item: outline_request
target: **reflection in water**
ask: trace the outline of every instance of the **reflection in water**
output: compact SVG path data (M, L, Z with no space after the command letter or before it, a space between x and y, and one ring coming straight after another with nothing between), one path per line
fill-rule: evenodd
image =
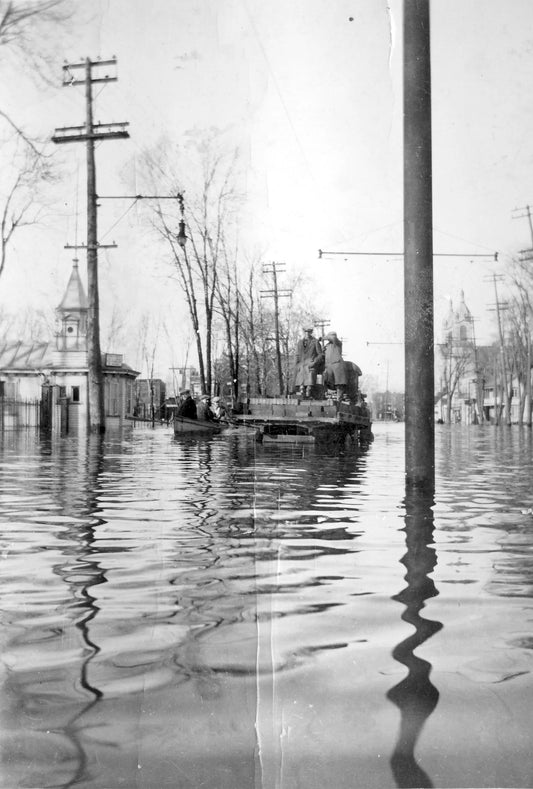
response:
M238 436L176 441L167 429L134 431L81 442L62 438L50 444L20 433L0 436L0 553L2 576L0 687L0 785L15 789L22 786L149 789L166 786L248 789L253 786L352 789L354 785L369 787L446 785L527 786L533 771L528 736L531 720L531 622L532 437L486 431L442 433L437 503L403 492L403 426L386 424L368 452L325 455L307 447L262 447ZM421 616L430 613L446 625L437 639L424 643L442 626ZM433 512L439 559L437 568L433 540ZM421 611L435 592L432 577L442 594ZM392 761L375 756L394 751ZM502 709L510 710L502 727Z
M97 552L94 546L95 540L95 527L99 522L94 517L97 506L99 476L103 469L104 457L104 449L103 436L91 436L87 438L86 452L86 514L93 517L77 531L77 547L78 551L76 568L72 568L70 564L59 570L60 574L76 595L77 590L81 598L79 608L81 615L75 623L76 628L80 631L83 641L86 646L86 656L81 663L80 684L93 698L90 705L103 696L102 692L89 682L89 664L100 650L99 646L91 640L89 625L99 610L96 599L90 591L93 586L105 583L105 575L94 556ZM80 574L83 580L80 585Z
M66 789L87 778L88 759L83 743L84 725L80 722L103 696L103 692L92 683L89 675L91 662L101 650L91 637L90 624L99 611L96 598L91 592L91 588L106 582L105 574L99 566L95 544L95 528L104 521L95 517L98 506L99 478L104 468L104 436L91 436L79 438L78 450L79 476L80 487L72 486L72 479L65 471L72 470L72 459L65 455L66 447L64 443L49 446L49 440L42 448L53 456L57 470L56 479L56 496L63 509L68 511L72 506L72 491L76 491L77 511L87 519L82 523L75 523L68 528L65 538L70 548L64 552L64 559L53 571L65 582L71 594L70 608L75 614L74 626L80 632L83 646L82 657L79 663L79 685L89 698L85 706L76 708L74 714L63 723L62 730L73 746L74 761L72 778L63 785Z
M414 654L414 650L442 629L442 623L426 619L420 616L426 600L439 594L430 575L437 562L435 548L428 547L433 543L433 497L422 491L407 487L405 502L405 528L407 552L401 560L407 570L406 576L407 587L392 598L406 605L401 618L414 627L415 632L396 646L392 652L394 659L407 667L408 675L387 693L388 698L401 710L400 730L395 748L391 758L391 767L398 787L433 787L431 780L416 760L414 750L424 724L437 705L439 697L438 691L430 680L431 664Z

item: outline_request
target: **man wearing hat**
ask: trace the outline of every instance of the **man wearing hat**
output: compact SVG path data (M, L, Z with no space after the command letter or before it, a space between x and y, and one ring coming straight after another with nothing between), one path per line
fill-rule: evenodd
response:
M193 419L197 419L197 409L196 404L192 397L189 389L184 389L179 392L181 402L177 410L177 416Z
M214 415L210 407L210 399L209 395L205 393L201 395L200 400L197 407L197 416L198 420L208 421L212 421L214 419Z
M325 337L326 344L324 353L325 361L324 383L329 388L335 388L337 393L337 400L340 402L345 391L348 381L345 364L342 355L342 343L335 332L329 332Z
M298 341L295 364L295 388L299 389L301 395L307 398L311 398L313 394L313 388L316 384L317 374L320 370L320 365L322 358L322 348L320 342L313 335L313 328L310 324L304 327L304 337Z

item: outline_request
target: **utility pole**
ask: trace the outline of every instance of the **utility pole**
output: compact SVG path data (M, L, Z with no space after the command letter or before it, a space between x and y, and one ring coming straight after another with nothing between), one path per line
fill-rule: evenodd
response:
M316 318L313 322L314 327L320 329L320 339L323 339L326 326L330 326L331 322L330 320L321 318L320 319Z
M116 68L116 57L109 60L100 60L92 61L88 58L78 63L63 65L63 86L67 87L81 85L85 86L86 120L84 125L58 128L52 138L54 143L86 142L87 180L87 276L88 302L87 347L88 369L88 424L90 432L105 433L104 389L100 343L98 271L98 252L97 215L96 171L95 162L95 141L129 138L129 134L126 129L127 123L94 123L93 114L93 84L117 81L117 77L102 73L102 67ZM77 78L80 69L84 72L83 78Z
M405 348L406 486L433 492L435 479L434 432L434 336L433 313L433 239L431 89L430 41L430 23L429 0L404 0L403 16L404 204L404 288Z
M511 405L512 393L510 389L513 383L508 381L507 374L509 368L504 341L504 334L502 325L501 314L502 310L508 309L509 305L505 302L500 302L497 287L497 281L503 279L502 275L493 274L491 278L493 282L495 295L495 309L497 316L497 321L500 344L500 356L502 375L502 393L503 391L502 402L505 407L505 416L507 425L511 425ZM495 424L500 424L498 420Z
M281 268L279 263L273 262L272 263L263 265L263 274L272 274L273 284L273 289L269 290L263 290L260 292L262 298L274 297L274 301L275 345L277 369L280 395L282 395L284 390L281 351L279 320L279 298L291 297L291 290L279 290L277 278L277 273L281 273L286 270Z
M513 214L513 219L526 218L527 216L530 231L530 235L533 247L533 225L531 209L529 205L524 206L526 207L514 209ZM533 250L525 250L530 252ZM523 213L516 213L521 212Z
M476 390L477 415L480 424L483 424L485 420L484 409L484 389L485 379L480 368L478 351L475 330L475 318L471 315L472 335L472 340L474 356L475 382Z

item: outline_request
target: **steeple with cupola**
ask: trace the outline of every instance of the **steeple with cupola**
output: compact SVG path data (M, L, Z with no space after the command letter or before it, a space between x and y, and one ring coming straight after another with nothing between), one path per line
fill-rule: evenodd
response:
M78 260L74 259L71 274L63 297L55 312L57 325L55 359L56 363L64 364L69 367L81 365L85 366L87 362L87 324L88 302L78 269Z
M473 319L470 311L465 302L464 291L461 289L460 302L456 310L454 310L452 300L450 300L448 313L443 323L443 340L444 344L457 346L472 343L473 339Z

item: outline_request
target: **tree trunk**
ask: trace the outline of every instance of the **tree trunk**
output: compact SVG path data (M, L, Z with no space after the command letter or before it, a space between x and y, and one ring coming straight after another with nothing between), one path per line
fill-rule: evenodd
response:
M205 371L203 350L202 345L201 338L198 330L195 330L195 334L197 350L198 361L199 367L200 381L202 392L207 392Z

